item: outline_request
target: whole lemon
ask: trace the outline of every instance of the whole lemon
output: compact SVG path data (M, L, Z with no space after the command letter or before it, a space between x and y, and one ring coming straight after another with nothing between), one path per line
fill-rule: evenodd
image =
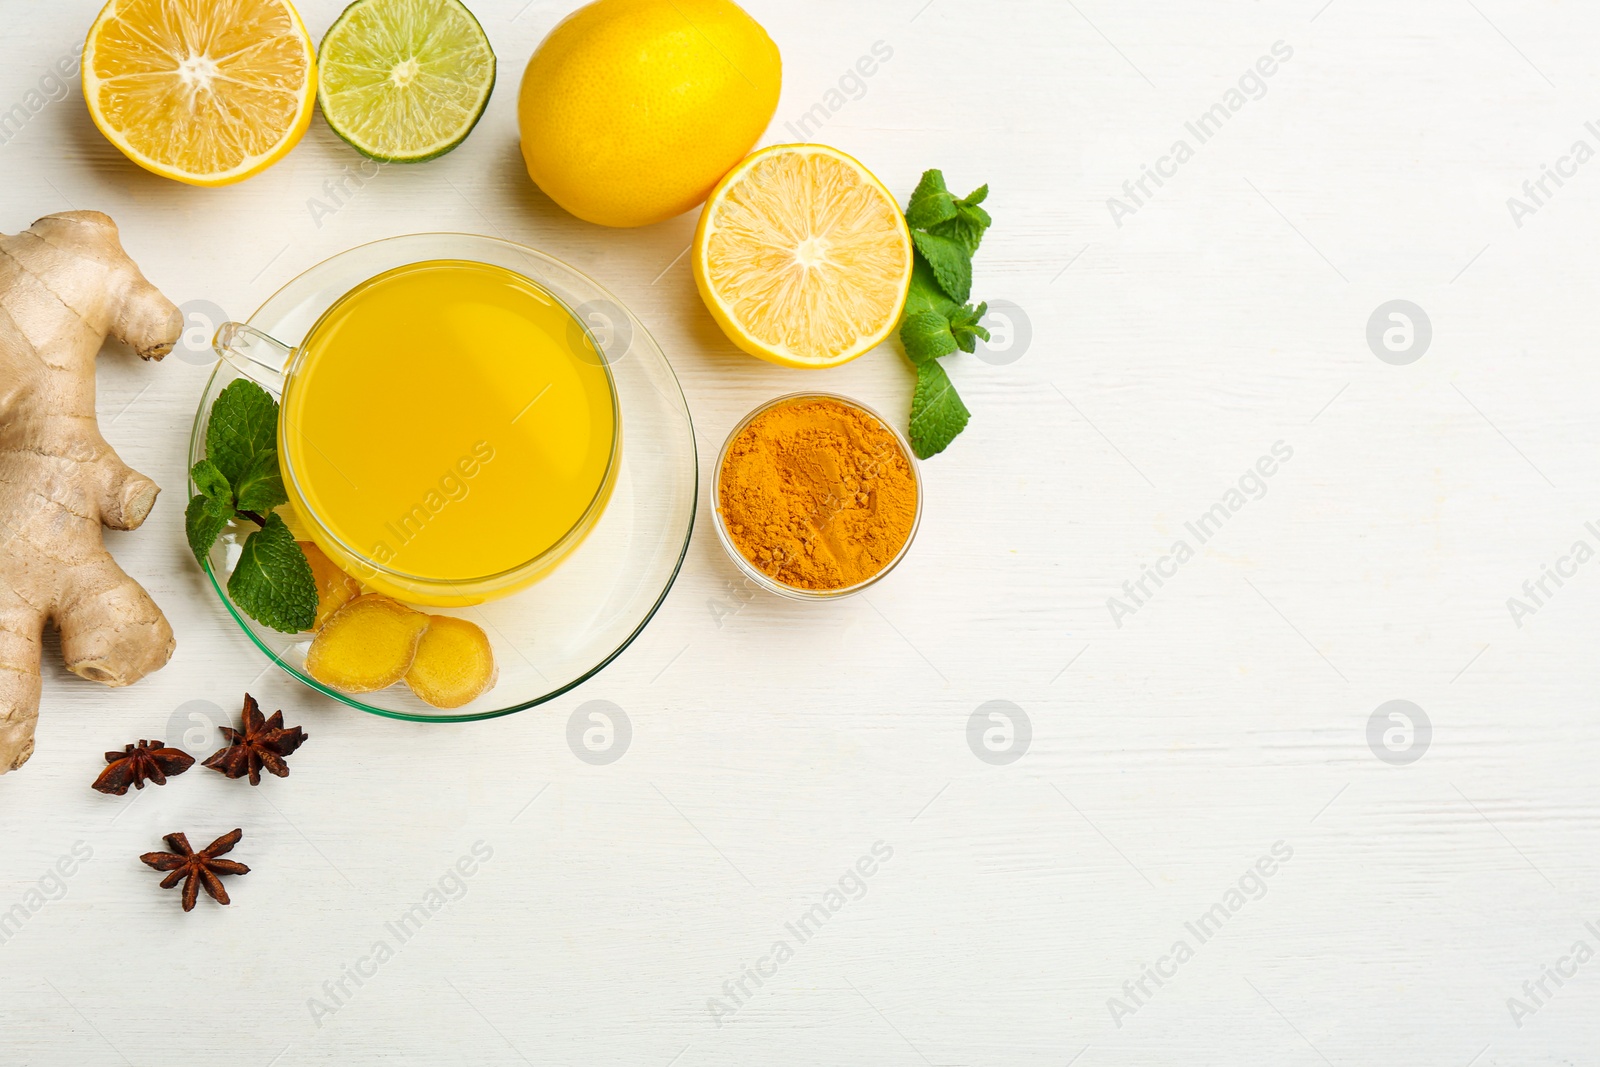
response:
M758 23L731 0L595 0L559 22L531 57L521 85L518 110L522 152L530 176L546 194L571 213L590 222L617 227L641 226L673 217L701 203L720 179L751 150L775 112L781 84L781 59L776 45Z

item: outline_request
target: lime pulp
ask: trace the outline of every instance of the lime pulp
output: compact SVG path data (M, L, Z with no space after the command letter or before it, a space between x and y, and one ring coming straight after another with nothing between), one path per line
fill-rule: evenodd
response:
M443 155L463 142L482 115L494 87L497 60L479 23L459 0L356 0L339 16L322 40L318 57L318 103L332 131L364 155L380 162L419 162Z

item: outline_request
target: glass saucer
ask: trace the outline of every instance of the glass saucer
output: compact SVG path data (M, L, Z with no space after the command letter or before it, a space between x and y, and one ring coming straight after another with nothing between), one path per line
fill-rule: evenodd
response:
M402 683L374 693L348 695L317 682L303 668L311 634L283 634L262 625L242 613L227 595L226 582L250 527L227 529L203 564L214 591L249 638L289 675L345 704L378 715L418 721L469 721L513 713L550 700L594 675L631 643L653 616L678 574L692 533L698 488L698 466L691 418L681 388L662 351L640 322L610 293L580 272L547 255L513 243L476 235L439 233L395 237L356 247L324 261L288 282L250 317L248 324L290 345L297 345L325 309L355 285L383 271L414 262L443 258L493 263L521 273L561 299L589 331L611 371L620 414L621 456L616 482L603 516L579 547L551 574L518 593L472 607L425 609L477 622L490 637L499 671L497 686L465 707L441 711L422 702ZM199 404L190 441L190 466L204 457L205 430L211 406L224 387L241 376L227 363L219 360Z

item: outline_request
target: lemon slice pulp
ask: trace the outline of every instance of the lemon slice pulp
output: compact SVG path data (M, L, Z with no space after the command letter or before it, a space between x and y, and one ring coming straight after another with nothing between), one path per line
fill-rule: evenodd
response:
M234 0L228 3L186 3L175 0L110 0L89 31L82 62L83 89L91 117L110 142L141 167L168 178L201 186L227 185L258 173L287 154L308 127L315 101L315 59L311 40L289 0Z
M896 326L905 302L912 274L912 248L908 229L896 200L864 166L846 154L822 145L779 145L760 150L731 170L709 197L695 234L693 267L696 283L710 312L728 337L745 352L782 365L811 368L833 366L855 358L884 340Z

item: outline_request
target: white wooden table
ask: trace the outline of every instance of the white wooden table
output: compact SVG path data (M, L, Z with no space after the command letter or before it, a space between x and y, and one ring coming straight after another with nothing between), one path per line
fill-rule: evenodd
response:
M822 609L742 594L702 512L683 573L655 622L610 668L552 705L490 722L446 729L360 716L271 671L207 592L180 534L187 432L208 368L200 357L149 366L109 350L100 363L100 423L123 457L168 488L144 530L106 539L172 617L179 648L170 666L129 691L104 691L48 663L37 756L0 783L0 915L22 913L0 945L0 1062L26 1064L907 1064L1529 1065L1597 1063L1600 1028L1600 708L1600 562L1567 560L1576 541L1600 550L1600 365L1595 346L1600 163L1566 160L1578 140L1600 151L1600 15L1558 0L1265 0L1250 4L1085 0L750 0L783 51L786 83L769 142L811 114L810 136L857 154L902 196L934 165L961 191L988 181L996 224L977 260L975 295L1012 303L1012 345L949 363L974 419L950 451L925 465L928 508L912 557L868 595ZM748 359L724 340L697 299L684 256L694 215L636 231L605 231L569 218L529 185L516 148L515 93L523 62L572 0L476 0L503 72L484 122L446 159L369 178L320 119L286 162L239 187L198 191L138 172L96 134L75 86L53 101L46 77L93 20L96 0L2 1L0 104L27 112L0 147L0 230L70 206L108 211L148 276L171 296L243 316L286 279L340 249L399 232L454 229L504 235L568 260L621 293L669 352L694 414L703 470L734 420L767 396L822 380ZM118 800L88 790L103 749L185 730L196 707L235 709L245 688L310 731L291 776L251 790L204 772ZM135 857L178 828L200 839L243 826L233 906L184 913ZM902 413L913 376L890 346L826 376L828 387ZM568 748L568 720L591 701L612 701L632 725L622 758L591 765ZM878 42L892 53L871 76L828 95ZM318 38L342 4L305 0L301 10Z

